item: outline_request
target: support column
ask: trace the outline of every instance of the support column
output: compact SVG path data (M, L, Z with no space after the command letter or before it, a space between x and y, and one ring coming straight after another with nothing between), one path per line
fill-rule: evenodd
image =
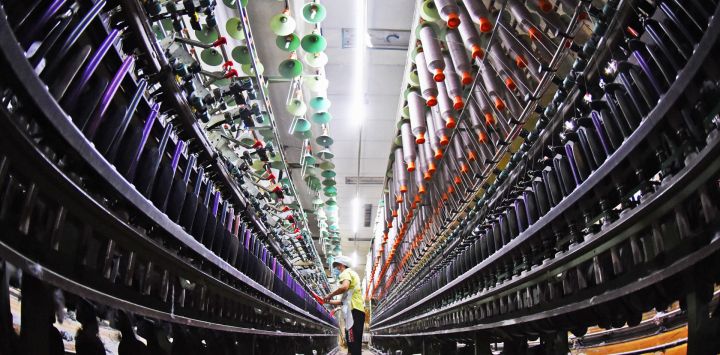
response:
M720 351L720 342L717 337L718 332L720 332L720 320L716 318L709 318L709 308L707 300L701 294L697 289L686 296L688 320L688 343L687 350L689 355L713 354Z
M566 331L558 331L558 332L546 334L541 335L540 340L541 341L542 353L550 355L557 354L565 354L569 353L568 336Z
M492 353L490 347L490 342L489 337L477 331L474 335L474 355L491 355Z
M438 345L440 345L440 349L439 354L453 354L456 352L457 348L456 342L453 340L449 340L451 341L443 341Z
M523 355L527 353L528 349L527 340L524 338L505 338L503 345L503 354L514 355Z

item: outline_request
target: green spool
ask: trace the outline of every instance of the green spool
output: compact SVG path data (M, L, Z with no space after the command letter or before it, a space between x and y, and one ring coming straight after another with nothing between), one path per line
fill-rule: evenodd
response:
M307 165L312 166L316 163L316 159L313 155L308 153L309 154L304 155L304 164Z
M420 86L418 73L416 69L412 69L408 74L408 84L414 88L418 88Z
M324 37L316 33L312 33L307 35L302 38L301 45L304 50L309 53L318 53L324 51L327 46L327 42Z
M301 75L303 71L303 64L299 60L295 59L286 59L280 63L279 67L279 71L282 77L290 79L297 77Z
M334 186L338 183L335 180L331 179L324 179L322 183L323 186Z
M242 64L241 67L242 72L250 76L255 76L255 71L251 64ZM264 71L264 67L261 62L256 63L256 64L259 71L258 75L262 75Z
M336 176L336 172L333 170L324 170L323 172L322 170L321 176L327 179L328 178L333 178Z
M319 124L325 124L329 122L332 118L332 116L327 112L315 112L311 117L312 121Z
M329 108L331 104L330 100L325 97L321 96L317 96L313 98L309 101L309 105L313 110L318 111L327 111Z
M403 93L403 97L407 102L407 98L410 93L410 92L415 91L411 86L407 86L409 87L406 87Z
M306 178L305 181L309 188L314 191L318 191L320 189L321 185L320 186L320 181L317 177L311 176L310 176Z
M231 17L226 23L226 30L231 38L239 40L244 40L245 36L242 28L242 24L240 19L236 17Z
M419 51L418 52L419 48L420 47L416 46L411 50L410 56L412 63L416 63L416 58Z
M237 0L223 0L223 2L227 7L232 9L236 9L236 6ZM240 0L240 4L243 8L247 7L248 1L250 0Z
M285 13L281 13L272 17L270 23L270 27L272 32L279 36L285 36L291 34L295 30L296 26L296 22L292 17Z
M326 202L326 207L324 208L328 211L336 211L338 210L338 206L336 205L328 205ZM328 228L331 230L334 225L332 225ZM335 228L337 228L336 226ZM327 197L327 194L326 195Z
M312 137L312 131L310 130L306 130L308 131L298 132L293 132L293 136L300 140L307 139L311 139Z
M326 148L317 153L318 157L324 160L329 160L333 158L334 157L334 153L333 153L328 149Z
M327 79L322 76L318 75L310 76L305 78L304 82L307 88L308 89L314 92L322 92L327 90L329 83Z
M202 61L209 65L213 66L217 66L223 64L223 58L221 54L217 50L213 48L207 48L202 51L200 56Z
M304 59L305 63L314 68L319 68L323 67L328 63L328 59L327 55L323 52L318 52L320 53L306 53L304 57Z
M402 108L401 111L401 115L404 119L408 119L410 118L409 107L406 103Z
M300 99L296 98L292 98L286 107L288 112L294 116L302 116L306 114L307 108L306 104Z
M332 191L326 191L325 190L324 195L328 197L333 197L337 196L337 191L330 190Z
M216 29L217 28L209 28L204 23L202 26L202 30L193 32L199 41L206 44L210 44L216 41L220 37Z
M303 8L303 17L306 22L313 24L319 23L324 20L327 14L326 8L320 3L311 2L306 4Z
M334 142L334 140L328 135L322 135L316 138L316 143L321 146L327 147L331 146Z
M306 132L310 130L312 125L311 124L308 120L300 116L297 120L293 130L295 132Z
M250 54L249 50L247 46L236 46L231 52L231 56L234 60L242 65L244 65L251 64L252 58Z
M298 36L293 33L286 36L276 36L276 45L282 50L288 52L292 52L296 50L300 45L300 40Z
M426 21L435 22L442 21L442 18L441 18L437 8L435 5L433 0L425 0L422 4L420 11L420 15L422 19Z
M325 161L325 162L320 163L319 168L323 170L330 170L335 169L335 164L329 161Z
M231 79L227 78L226 78L215 81L213 84L216 86L221 87L229 86L231 82Z
M164 19L160 21L164 30L169 34L173 32L174 32L173 27L173 23L172 19Z

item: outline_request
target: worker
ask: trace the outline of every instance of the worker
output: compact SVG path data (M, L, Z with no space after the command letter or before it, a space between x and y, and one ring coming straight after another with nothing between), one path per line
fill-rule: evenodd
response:
M359 275L351 268L351 262L349 257L340 255L336 257L332 263L333 273L340 285L336 290L328 294L324 298L325 302L334 305L341 305L345 320L346 330L346 338L349 355L361 355L362 340L365 318L364 305L360 283ZM341 300L337 301L331 299L337 295L342 295Z

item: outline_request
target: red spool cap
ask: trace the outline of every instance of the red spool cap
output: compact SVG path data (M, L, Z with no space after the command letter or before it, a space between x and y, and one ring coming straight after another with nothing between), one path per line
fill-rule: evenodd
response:
M454 179L454 183L457 184L461 184L462 181L459 176L455 176ZM451 192L449 188L449 192L453 193L452 192L452 190Z
M430 96L426 101L427 106L429 107L433 107L433 106L437 105L438 102L436 97L434 96Z
M439 141L441 145L441 146L445 146L449 144L449 137L447 135L443 134Z
M421 144L425 143L425 136L424 132L421 132L420 134L419 132L416 138L416 144Z
M500 110L504 110L506 106L503 100L497 97L494 97L494 101L496 109Z
M432 176L430 172L429 171L424 173L424 180L428 181L430 180Z
M450 13L448 16L447 24L450 29L454 29L458 27L460 23L460 21L459 17L457 13Z
M486 33L490 32L492 29L492 25L489 19L485 17L481 17L480 20L480 24L479 28L481 32Z
M483 115L485 116L485 120L486 124L491 125L495 124L495 119L491 112L487 112Z
M472 83L473 79L469 71L463 71L462 74L461 83L464 85L469 85Z
M455 127L456 125L456 121L453 116L449 116L447 119L446 124L446 128L451 128L451 129Z
M457 111L461 111L464 106L463 98L460 96L455 96L453 100L453 108Z
M527 62L526 61L522 56L518 55L515 58L515 62L517 67L523 69L521 68L525 68L527 66Z
M445 76L442 69L435 69L434 71L434 75L433 77L436 82L440 82L444 80L445 78Z
M443 155L442 150L438 149L435 151L434 158L434 159L439 160Z
M436 170L436 168L435 164L431 161L430 163L429 161L428 173L432 175ZM440 155L442 155L441 153Z
M468 159L471 161L475 161L477 159L476 154L472 151L468 150Z
M539 7L543 12L547 12L551 11L553 7L551 3L550 3L546 0L539 0L538 3Z
M540 36L540 33L534 28L530 28L529 30L528 28L528 33L531 39L535 40L539 40Z
M414 161L411 161L407 162L407 168L408 172L413 172L415 170L416 166Z
M221 36L211 44L213 45L211 46L216 47L222 45L227 44L227 39L223 36Z
M475 44L474 43L471 47L471 54L473 59L480 59L482 60L484 56L484 51L479 45Z
M464 163L461 163L460 170L463 173L467 173L469 170L468 166Z
M512 79L513 78L507 77L505 80L505 84L508 89L512 91L515 91L517 87L516 86L516 85Z

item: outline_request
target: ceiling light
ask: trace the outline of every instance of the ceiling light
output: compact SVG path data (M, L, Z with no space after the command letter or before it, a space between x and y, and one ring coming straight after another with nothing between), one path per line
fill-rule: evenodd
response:
M353 94L354 98L354 109L352 114L354 117L353 121L358 125L362 124L365 114L364 104L365 88L365 54L367 37L366 16L366 0L355 0L356 21L355 26L357 38L354 56L354 90Z
M360 204L359 197L356 196L352 201L353 215L353 224L352 226L353 230L354 235L358 232L360 220Z
M357 251L353 251L353 253L351 254L351 258L352 268L357 267L358 263L358 256Z

